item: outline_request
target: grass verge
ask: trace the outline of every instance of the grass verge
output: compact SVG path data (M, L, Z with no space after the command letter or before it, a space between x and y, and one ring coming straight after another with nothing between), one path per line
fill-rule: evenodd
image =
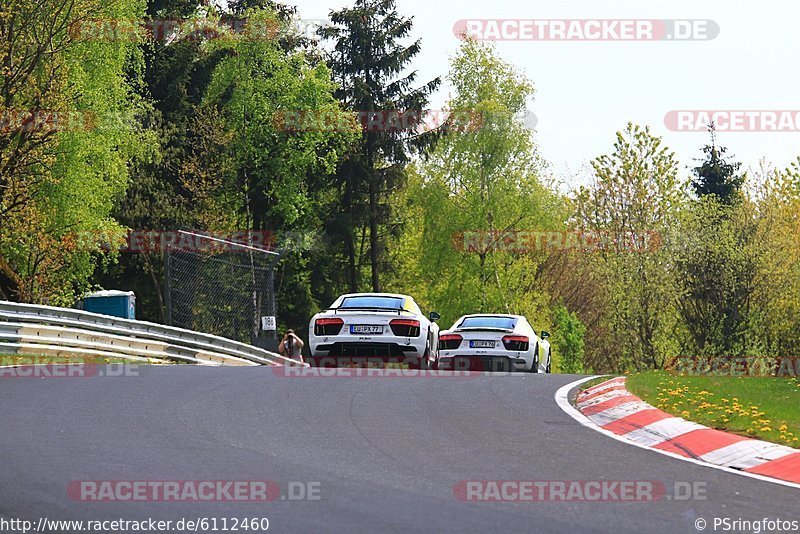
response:
M663 371L630 375L627 381L627 389L650 404L670 414L713 428L793 447L800 448L800 384L796 378L730 377L708 376L677 376Z
M0 353L0 366L49 365L58 365L81 364L96 365L115 364L156 364L161 362L155 360L141 361L135 361L125 358L103 357L88 355L78 355L64 356L24 354L4 354Z

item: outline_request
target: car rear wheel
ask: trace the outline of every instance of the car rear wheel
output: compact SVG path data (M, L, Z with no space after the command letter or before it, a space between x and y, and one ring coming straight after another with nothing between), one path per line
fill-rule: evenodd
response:
M534 357L533 361L532 366L529 372L532 373L538 373L539 360L538 357L539 351L538 342L537 344L534 351Z
M425 348L425 352L420 362L420 370L428 370L432 368L432 366L429 360L430 354L430 349L429 345Z

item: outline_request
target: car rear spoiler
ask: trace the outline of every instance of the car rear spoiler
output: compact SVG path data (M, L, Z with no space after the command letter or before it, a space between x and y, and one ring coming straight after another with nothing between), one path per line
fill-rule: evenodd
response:
M352 308L347 308L343 310L339 308L330 308L325 311L334 312L334 314L338 314L338 311L367 311L390 312L396 312L401 316L403 312L412 313L407 310L403 309L375 308L364 307L363 308L357 307Z

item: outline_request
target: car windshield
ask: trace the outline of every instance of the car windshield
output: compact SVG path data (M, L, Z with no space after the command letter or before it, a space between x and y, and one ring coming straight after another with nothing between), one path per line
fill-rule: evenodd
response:
M360 296L358 297L346 297L338 308L341 309L355 309L359 308L399 310L403 309L403 299L396 297L366 296Z
M508 317L484 317L469 317L463 320L459 326L459 328L488 328L514 330L516 323L516 319Z

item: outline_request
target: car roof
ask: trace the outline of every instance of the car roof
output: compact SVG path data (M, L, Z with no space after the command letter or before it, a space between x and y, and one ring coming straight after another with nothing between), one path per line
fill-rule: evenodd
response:
M397 298L401 298L403 299L408 298L412 298L407 295L388 293L353 293L349 294L344 294L339 298L367 297L376 297Z
M524 316L519 315L503 314L469 314L471 315L466 315L461 318L462 319L483 317L500 318L504 318L521 320L527 320Z

